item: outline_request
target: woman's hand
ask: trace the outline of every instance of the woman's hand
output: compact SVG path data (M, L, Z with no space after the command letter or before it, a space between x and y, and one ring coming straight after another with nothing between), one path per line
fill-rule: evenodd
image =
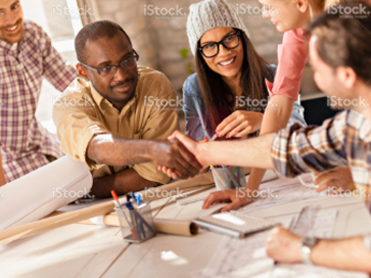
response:
M234 137L239 138L243 137L260 129L263 117L263 114L259 112L237 110L227 117L217 126L216 131L218 137L223 137L230 138Z
M214 192L210 193L208 197L205 200L202 206L203 210L208 208L213 204L222 202L231 201L231 203L222 208L221 212L224 212L236 209L251 202L252 201L251 194L248 194L249 191L245 189L242 188L237 190L235 189L228 189Z

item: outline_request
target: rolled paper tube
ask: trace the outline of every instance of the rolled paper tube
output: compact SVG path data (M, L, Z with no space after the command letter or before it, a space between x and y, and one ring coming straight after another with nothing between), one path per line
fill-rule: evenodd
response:
M181 220L167 219L155 218L154 221L156 231L159 232L170 234L185 236L192 236L197 234L198 232L198 225L194 223L191 221Z
M1 231L0 232L0 246L4 245L18 239L24 238L30 236L71 224L94 217L107 214L113 211L115 206L114 201L110 201L101 204L70 212L60 213L54 216L48 217L41 220L19 226L14 227Z
M168 219L154 218L155 230L157 232L176 235L187 236L192 236L198 233L198 225L189 220L180 220ZM101 216L80 222L78 223L85 224L93 224L100 225L115 226L119 227L120 226L117 214L109 214L107 215Z

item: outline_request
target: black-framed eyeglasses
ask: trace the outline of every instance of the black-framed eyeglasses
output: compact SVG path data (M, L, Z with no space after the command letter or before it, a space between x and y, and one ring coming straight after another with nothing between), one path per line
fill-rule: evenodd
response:
M237 32L230 35L222 39L221 41L217 42L210 43L198 48L201 52L206 58L211 58L215 56L219 53L220 44L221 44L227 49L233 49L239 46L240 42L240 35L241 35L240 31L237 31Z
M85 64L81 62L80 63L86 67L97 72L100 75L104 77L111 75L112 77L117 71L118 67L120 67L123 69L130 69L137 65L137 61L139 60L139 56L135 50L133 48L133 52L130 57L126 58L119 63L119 65L111 65L99 68L95 68L91 66Z

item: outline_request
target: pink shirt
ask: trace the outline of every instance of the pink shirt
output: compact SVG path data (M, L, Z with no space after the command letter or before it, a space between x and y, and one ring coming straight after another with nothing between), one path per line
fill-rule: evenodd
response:
M282 95L297 100L300 88L301 81L305 65L307 61L307 44L304 39L304 29L295 29L284 33L282 44L278 45L277 54L278 52L278 67L273 84L266 80L266 84L270 96L275 95Z

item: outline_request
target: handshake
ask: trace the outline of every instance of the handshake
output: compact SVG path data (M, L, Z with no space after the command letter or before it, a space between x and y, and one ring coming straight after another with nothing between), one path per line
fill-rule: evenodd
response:
M168 141L164 141L154 147L152 156L154 161L159 165L158 170L163 172L173 179L186 179L207 171L208 167L207 160L202 158L200 155L200 150L205 143L209 140L206 138L199 142L195 141L187 136L176 130L172 135L168 137Z

